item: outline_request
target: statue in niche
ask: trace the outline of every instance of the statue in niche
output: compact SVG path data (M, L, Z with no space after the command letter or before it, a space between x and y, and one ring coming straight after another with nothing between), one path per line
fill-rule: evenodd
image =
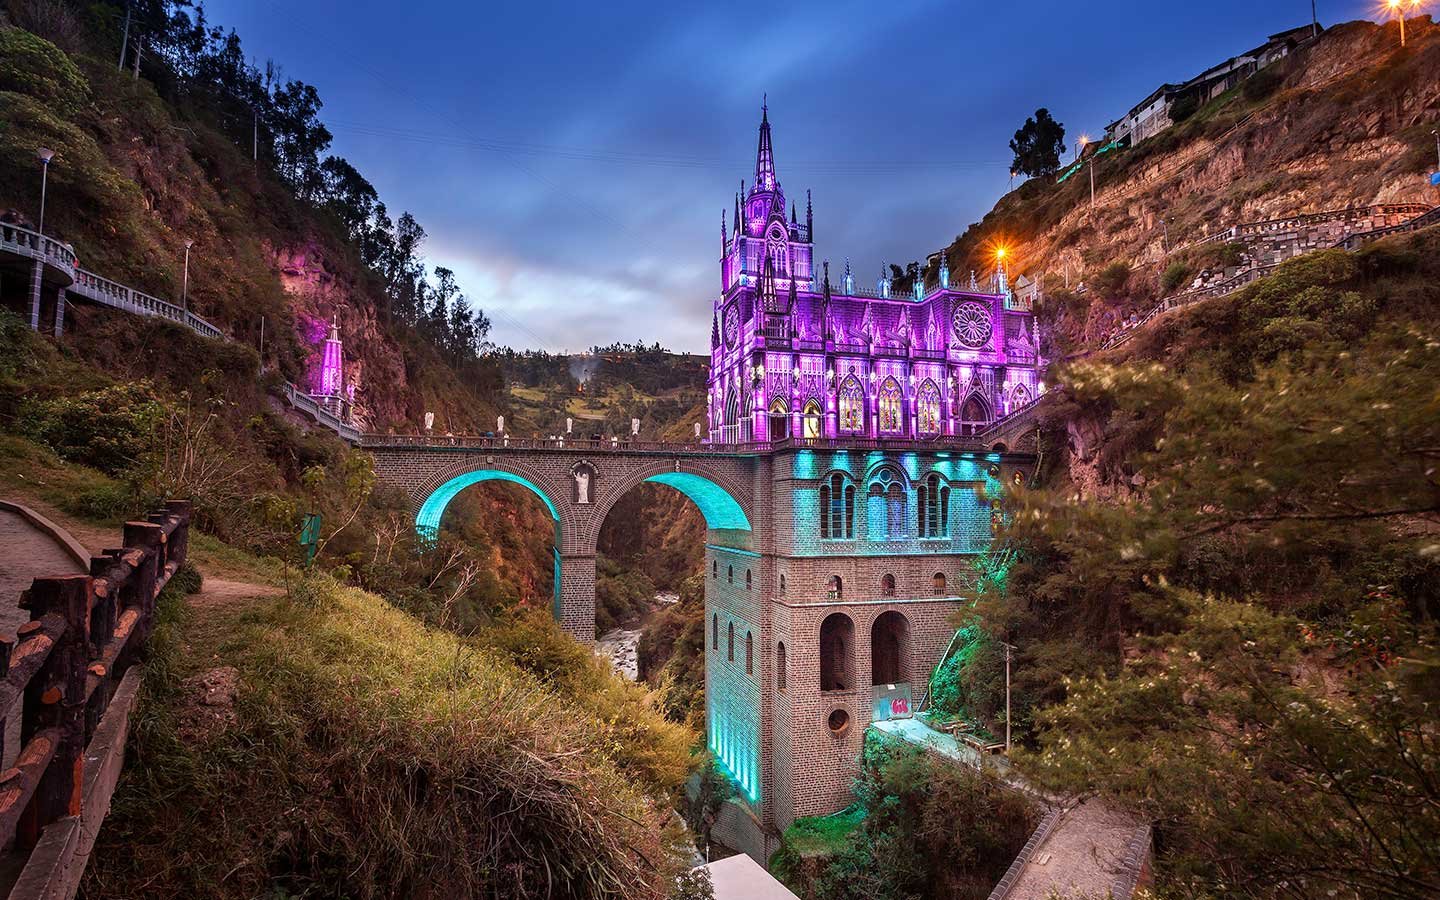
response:
M594 472L592 467L587 462L576 466L572 471L575 484L575 504L580 505L592 505L591 495L593 488Z

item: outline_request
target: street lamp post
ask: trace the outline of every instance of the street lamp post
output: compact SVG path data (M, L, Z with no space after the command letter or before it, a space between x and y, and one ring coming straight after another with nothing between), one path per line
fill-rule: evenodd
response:
M1164 247L1166 255L1170 252L1169 248L1168 225L1168 219L1161 217L1162 225L1164 229Z
M50 149L41 147L36 153L42 164L42 191L40 203L38 231L43 235L44 231L44 225L46 194L48 185L48 167L54 155L54 151Z
M191 249L194 243L194 239L187 239L185 243L184 273L182 279L182 310L188 319L188 263Z
M1432 136L1434 136L1436 145L1437 161L1437 172L1440 172L1440 130L1432 130Z
M1387 0L1387 5L1392 14L1399 20L1401 43L1402 48L1406 46L1405 13L1405 7L1408 5L1412 13L1418 11L1420 4L1420 0L1400 0Z

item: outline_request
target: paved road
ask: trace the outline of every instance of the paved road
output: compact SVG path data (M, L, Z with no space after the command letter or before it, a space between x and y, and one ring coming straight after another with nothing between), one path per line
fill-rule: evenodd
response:
M1129 842L1139 825L1133 817L1109 808L1094 798L1067 810L1016 882L1007 900L1046 900L1053 897L1107 897L1118 876L1125 870L1125 858Z
M29 614L18 606L20 593L29 587L34 577L69 574L83 574L84 570L74 560L53 538L32 526L21 515L0 509L0 636L13 641L18 627L29 619ZM3 765L8 767L14 758L19 742L19 714L8 716L5 731Z

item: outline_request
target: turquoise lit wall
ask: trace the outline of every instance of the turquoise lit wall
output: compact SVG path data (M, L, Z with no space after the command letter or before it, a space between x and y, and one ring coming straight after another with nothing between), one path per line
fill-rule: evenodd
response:
M423 537L433 538L437 535L445 509L459 492L472 485L486 481L504 481L522 485L542 500L553 520L559 521L557 509L549 497L535 484L524 477L500 470L480 470L456 476L439 487L426 499L416 517L415 524L418 533Z
M916 506L913 485L933 471L949 481L956 492L952 497L950 532L953 552L982 552L989 546L991 535L989 500L1002 496L1001 482L988 471L1000 458L998 454L893 452L875 451L860 452L803 450L796 453L791 472L798 483L790 494L796 540L794 550L796 556L827 556L831 545L847 555L892 555L896 553L932 554L937 552L935 540L927 539L923 543L914 535L897 549L897 542L886 540L885 527L868 534L860 513L869 515L866 476L883 463L899 467L912 482L906 506L907 520L913 531ZM805 540L804 536L819 534L821 512L819 496L821 480L834 471L849 474L856 487L856 541Z
M709 479L691 473L671 472L652 476L647 481L666 485L678 490L686 496L698 507L705 519L709 529L751 531L751 525L739 503L727 492Z

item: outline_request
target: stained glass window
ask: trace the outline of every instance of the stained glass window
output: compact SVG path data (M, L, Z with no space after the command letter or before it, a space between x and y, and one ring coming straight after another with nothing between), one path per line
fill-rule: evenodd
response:
M864 392L858 379L851 375L843 383L839 392L839 423L841 431L854 432L864 431L865 422L864 405L865 401Z
M883 382L879 394L879 423L880 431L894 433L903 431L902 404L902 394L898 382L891 376Z
M940 430L941 399L939 391L933 382L927 380L922 384L917 401L918 425L919 433L927 435L938 434Z

